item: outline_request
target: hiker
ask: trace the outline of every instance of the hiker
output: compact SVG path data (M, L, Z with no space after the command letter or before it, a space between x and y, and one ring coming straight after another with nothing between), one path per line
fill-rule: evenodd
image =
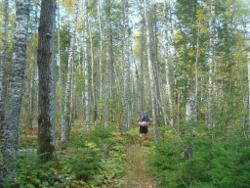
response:
M141 112L141 115L138 121L138 125L140 126L139 131L141 138L142 136L145 137L146 140L147 138L148 128L151 124L151 121L147 113L143 112L142 114Z

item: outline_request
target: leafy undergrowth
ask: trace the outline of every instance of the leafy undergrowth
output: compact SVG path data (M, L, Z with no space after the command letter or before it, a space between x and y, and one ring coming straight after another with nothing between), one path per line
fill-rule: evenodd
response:
M75 127L72 131L72 137L70 142L67 147L67 149L57 152L57 161L53 162L54 163L41 164L35 152L29 152L24 155L22 155L19 161L19 174L18 181L21 187L26 188L35 188L39 187L46 188L64 188L87 188L98 187L103 188L122 187L125 183L124 177L125 169L125 165L124 161L126 157L125 145L132 144L134 135L130 134L121 135L115 128L105 128L101 126L98 126L89 133L87 133L79 127ZM104 160L104 147L108 148Z
M180 140L173 135L170 131L164 131L163 137L158 145L153 150L153 154L150 160L152 170L156 178L160 181L163 188L167 187L170 188L232 188L250 188L250 142L238 134L236 133L229 136L217 136L213 142L211 141L211 137L207 136L204 134L193 137L187 136L184 139Z

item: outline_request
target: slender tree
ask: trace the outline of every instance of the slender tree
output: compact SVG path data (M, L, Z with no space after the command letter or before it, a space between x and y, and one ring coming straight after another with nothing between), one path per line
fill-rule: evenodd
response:
M2 33L1 49L0 54L0 146L1 148L2 136L3 127L4 119L4 85L3 87L4 79L4 67L6 64L6 57L7 45L8 31L9 13L9 2L8 0L4 0L4 10L3 14Z
M72 86L73 74L74 54L74 48L76 40L76 32L77 28L78 12L79 0L76 0L74 6L74 18L72 26L71 38L70 42L68 60L67 72L66 91L65 89L64 103L63 107L64 107L62 119L61 130L61 141L64 146L67 142L68 142L70 134L70 122L71 104Z
M97 89L95 84L96 82L96 78L95 65L94 54L94 50L92 34L92 28L90 22L88 25L89 31L88 30L89 34L90 42L91 60L91 85L92 91L93 107L93 122L96 124L98 114L97 103L96 89Z
M56 6L56 2L53 0L42 0L41 5L41 9L39 29L38 54L37 62L39 71L39 106L38 129L38 152L42 160L45 161L51 160L55 158L55 127L54 117L55 115L53 110L54 108L54 67L54 60L53 56L54 54L53 43L55 27Z
M100 39L99 40L99 99L102 100L103 96L103 32L102 19L101 4L101 0L99 0L98 3L97 7L98 9L98 23ZM99 108L99 113L100 119L102 119L103 113L103 108Z
M210 129L214 126L212 108L213 96L213 87L214 89L213 83L214 85L213 79L214 73L213 75L214 65L214 59L215 41L215 25L214 27L215 21L215 2L216 1L212 0L210 2L210 10L209 27L209 31L210 35L209 44L208 61L209 71L208 90L208 116L208 125L207 125L209 129Z
M166 28L171 25L170 21L170 14L169 12L171 7L168 3L167 0L165 0L164 3L164 10L165 22L169 24L165 24L164 31L164 52L165 65L166 77L166 88L168 100L170 116L169 115L170 122L169 122L172 127L174 124L173 117L174 119L173 108L172 91L171 83L170 78L170 68L169 64L170 58L169 59L170 53L170 40L169 35L171 28L172 27Z
M147 0L144 0L144 17L145 21L146 39L147 56L148 64L149 76L151 100L152 110L152 120L154 132L154 139L156 143L158 140L158 134L156 124L156 97L155 84L154 75L152 58L151 41L152 41L150 32L148 14L148 9Z
M129 7L128 0L123 0L123 8L124 14L123 12L124 18L124 27L124 53L123 51L124 57L123 56L124 62L124 79L123 98L123 118L122 122L121 131L124 132L130 127L129 123L130 123L129 119L130 107L129 101L130 95L129 97L130 91L130 78L129 74L130 70L130 43L129 28L129 24L128 13Z
M247 135L249 139L250 137L250 101L249 103L250 99L250 48L248 51L248 132Z
M85 0L83 2L83 16L84 22L83 41L83 63L84 71L83 69L84 81L84 100L85 118L86 126L87 130L90 130L90 94L89 89L90 89L89 85L90 75L89 73L90 69L88 59L88 20L87 5L87 1Z
M3 177L12 183L15 183L17 176L17 154L18 150L19 130L19 125L21 105L23 89L24 74L26 62L26 45L27 39L28 17L29 13L28 8L28 0L16 0L16 22L15 20L16 27L14 37L14 49L12 61L13 61L12 66L11 80L8 86L8 94L6 104L5 116L4 120L3 139L2 153L3 157Z
M112 2L111 0L107 0L105 6L106 15L107 29L108 29L107 36L108 43L107 48L108 48L107 51L106 55L107 55L108 66L109 72L108 70L109 76L109 97L108 101L110 101L114 104L116 98L115 89L115 76L114 61L113 42L113 38L112 19ZM111 105L111 103L106 105L108 107L111 114L111 120L114 121L114 106L115 105Z

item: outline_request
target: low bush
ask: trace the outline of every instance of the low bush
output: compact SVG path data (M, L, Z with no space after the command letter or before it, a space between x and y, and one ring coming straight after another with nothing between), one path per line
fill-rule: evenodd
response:
M186 140L179 140L173 137L174 138L165 139L156 146L153 151L154 153L150 160L152 171L157 179L161 182L162 187L177 188L182 188L186 187L199 188L249 188L250 182L250 141L243 138L238 135L236 136L218 138L212 143L210 138L206 136L186 137ZM186 159L182 156L186 148L192 148L191 157Z

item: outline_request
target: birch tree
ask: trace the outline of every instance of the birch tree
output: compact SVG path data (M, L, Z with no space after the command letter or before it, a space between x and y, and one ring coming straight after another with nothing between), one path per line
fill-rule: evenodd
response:
M250 50L248 50L248 132L247 135L249 139L250 137L250 101L249 103L250 99Z
M168 4L167 0L165 0L164 3L164 14L166 25L165 23L164 30L164 56L165 62L166 80L166 88L168 100L170 116L170 125L173 126L174 124L173 117L174 119L173 109L172 92L172 90L170 78L170 68L169 63L170 57L169 59L170 53L170 47L169 42L170 44L169 32L171 29L171 27L167 28L167 27L171 25L170 14L172 14L168 12L170 12L171 5L169 4Z
M3 160L3 167L2 172L3 178L12 183L15 183L17 176L17 157L19 134L19 125L21 105L23 89L24 74L26 61L26 43L27 39L28 17L29 14L28 9L28 0L16 0L16 16L15 25L16 23L14 38L14 45L12 61L12 69L11 78L10 82L8 86L8 95L6 103L5 118L4 117L3 142L2 150Z
M39 106L38 129L38 152L42 160L43 161L47 161L55 158L55 133L54 108L54 67L54 60L53 56L54 54L53 43L55 27L56 6L56 2L53 0L43 0L41 3L41 10L39 30L38 53L37 64L38 62L39 76Z
M99 0L98 3L97 7L98 19L99 35L100 35L99 44L99 99L102 100L103 96L103 31L102 20L101 15L102 17L101 6L101 0ZM102 120L103 112L103 108L99 109L100 120L101 118Z
M140 111L143 112L145 108L145 104L143 103L145 103L144 90L144 76L145 72L144 67L144 61L145 57L144 59L145 41L144 42L145 38L144 34L145 30L145 23L143 19L143 23L141 27L140 45L141 46L140 51Z
M149 24L148 13L148 9L147 0L144 0L144 17L145 21L146 39L147 57L148 62L149 78L151 100L152 110L152 120L154 132L154 139L156 143L158 140L158 134L156 124L156 97L155 84L153 68L152 56L151 45L151 38Z
M89 85L89 71L88 52L88 45L87 41L88 37L88 17L87 8L87 4L86 0L84 0L83 3L83 16L84 22L83 20L84 25L83 38L83 63L84 71L83 69L84 79L84 100L85 118L86 126L87 130L90 130L90 112L89 107L90 109L89 100L90 102Z
M71 37L70 42L68 59L67 74L66 87L64 99L64 107L62 120L61 129L61 141L64 146L67 142L68 142L70 133L70 120L71 104L72 84L73 74L74 54L74 49L76 38L76 33L78 16L78 12L79 0L76 0L74 6L74 17L72 27Z
M2 33L1 49L0 54L0 146L1 148L2 136L3 127L4 119L4 85L3 87L4 79L4 68L6 61L7 42L8 34L9 13L9 2L8 0L4 0L4 10L3 14Z
M108 108L108 111L107 114L110 110L111 114L111 120L114 121L114 109L114 105L110 105L114 103L116 97L115 92L115 78L114 61L113 42L113 33L112 24L112 20L111 16L112 16L111 12L112 2L111 0L107 0L105 5L106 11L107 30L108 28L107 37L108 42L107 49L108 47L106 55L107 55L108 68L110 70L108 71L109 75L109 97L108 101L110 101L113 103L106 104Z
M123 118L122 122L121 131L124 132L130 127L129 123L130 123L129 119L130 107L129 101L130 85L130 80L129 76L130 68L130 57L129 59L130 53L130 45L129 26L128 10L129 10L128 0L123 0L123 8L124 14L123 12L124 20L124 27L124 53L123 51L124 57L123 56L124 62L124 79L123 98Z
M207 113L208 119L208 128L210 129L214 126L212 109L213 95L213 87L214 89L213 82L213 77L214 59L215 40L215 25L214 27L215 21L215 2L216 1L212 0L210 2L210 11L209 26L209 30L210 36L209 43L208 62L209 69L208 91L208 115Z
M94 50L92 34L92 29L91 24L88 24L88 28L90 41L91 60L91 86L92 90L93 106L93 122L96 124L98 112L97 105L96 90L95 81L96 83L95 65L94 54Z

